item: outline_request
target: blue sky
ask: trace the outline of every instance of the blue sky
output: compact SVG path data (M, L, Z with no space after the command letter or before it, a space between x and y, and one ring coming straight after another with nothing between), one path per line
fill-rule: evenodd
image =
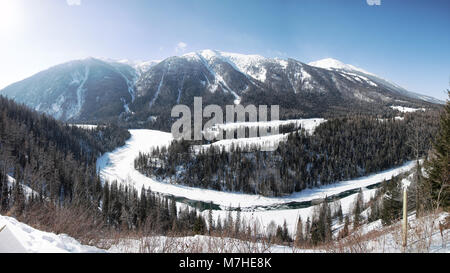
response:
M89 56L136 60L153 60L203 49L210 49L249 54L259 54L267 57L292 58L305 62L331 57L362 68L399 84L410 90L443 99L447 97L445 90L449 88L450 76L450 1L400 0L381 0L381 5L369 5L367 1L378 2L374 0L271 0L154 0L0 0L0 31L0 88L54 65L70 60Z

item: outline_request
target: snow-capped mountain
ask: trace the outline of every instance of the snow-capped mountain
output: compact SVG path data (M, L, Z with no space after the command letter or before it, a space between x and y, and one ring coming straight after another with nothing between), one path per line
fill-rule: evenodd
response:
M2 90L0 94L5 95L38 111L49 114L58 119L66 121L73 120L84 121L109 119L129 110L127 105L134 100L134 84L138 76L135 69L125 64L108 62L92 58L88 58L58 65L17 83L11 85Z
M395 90L389 85L374 75L361 69L337 61L316 63L315 66L306 64L293 59L272 59L257 55L248 55L210 50L204 50L166 59L154 66L137 81L136 86L137 99L131 106L132 111L146 114L137 118L141 120L146 116L157 116L164 115L169 118L171 106L181 103L192 106L193 96L202 96L204 104L214 104L224 105L241 103L242 104L270 105L277 104L281 106L281 117L318 117L351 111L378 113L389 111L388 105L401 101L412 106L423 107L424 99L412 96L408 93ZM322 64L325 68L317 67Z
M392 83L362 69L331 59L326 59L308 64L292 59L274 59L261 56L230 53L213 50L203 50L179 56L170 57L161 61L138 62L123 60L96 59L92 58L71 62L56 66L5 88L0 93L28 105L33 108L62 120L79 121L100 121L118 119L134 124L145 124L150 123L159 127L170 126L170 109L177 104L192 105L194 96L202 96L204 105L209 104L227 105L232 104L280 105L281 118L306 117L321 117L352 111L378 113L393 110L387 106L402 102L409 107L427 107L440 101L424 96L412 93Z
M124 60L115 61L117 60L111 60L112 63L120 63L128 65L132 67L140 74L147 72L150 68L156 65L162 61L160 60L140 61L131 61L127 59L122 59Z
M331 58L328 58L317 61L308 63L311 66L332 70L350 72L360 72L369 75L374 75L360 68L356 67L352 65L346 64L338 60Z
M331 58L327 58L321 60L309 63L309 65L316 67L322 68L347 74L358 77L366 77L377 84L381 85L386 88L390 89L393 91L411 98L417 99L433 103L439 104L443 104L446 102L428 96L419 94L409 91L402 87L396 84L382 78L376 75L354 66L353 65L345 64L338 60Z

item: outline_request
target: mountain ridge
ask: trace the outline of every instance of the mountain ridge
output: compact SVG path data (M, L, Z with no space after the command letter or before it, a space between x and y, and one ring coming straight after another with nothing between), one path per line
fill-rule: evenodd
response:
M167 122L170 117L170 108L179 103L192 106L194 96L202 96L205 104L218 104L222 106L230 104L280 104L284 109L280 117L316 117L337 112L356 111L382 112L373 105L384 106L403 103L407 106L421 106L443 102L427 96L413 93L372 73L330 58L306 64L294 59L267 58L260 55L249 55L208 49L170 57L160 61L143 61L116 60L90 57L61 64L40 72L24 80L5 87L0 93L41 112L46 113L64 121L93 122L118 119L136 125L151 125L161 116L165 117L157 123Z

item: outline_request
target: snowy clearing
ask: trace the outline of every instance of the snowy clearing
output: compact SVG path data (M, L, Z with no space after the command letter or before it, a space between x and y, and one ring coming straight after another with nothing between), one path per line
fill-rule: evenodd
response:
M299 126L311 135L318 126L327 120L320 118L315 118L313 119L280 120L275 121L259 122L243 122L220 124L215 125L204 132L204 135L210 135L217 136L222 131L233 131L239 128L245 128L254 129L256 133L258 129L263 129L265 130L269 128L274 127L290 125ZM201 150L205 150L211 147L217 147L226 151L229 151L232 146L243 148L261 148L266 151L272 151L271 147L276 148L280 142L288 141L287 140L289 133L282 134L278 134L259 137L255 137L234 139L228 139L220 140L211 144L198 146L193 147L195 152L199 152Z
M261 137L235 139L220 140L211 144L193 146L193 150L196 152L205 151L210 148L213 147L219 148L221 150L230 151L233 146L236 148L238 147L242 149L250 148L261 149L272 147L277 147L279 143L287 141L289 133L284 134L280 134Z
M240 122L232 123L218 124L212 127L214 129L231 130L237 129L241 127L250 128L268 128L278 126L283 126L292 124L296 126L300 126L304 129L311 135L317 127L321 124L328 121L322 118L312 118L310 119L304 119L282 120L278 120L262 122Z
M399 111L403 113L407 113L419 111L426 111L426 109L424 108L412 108L400 106L389 106L393 109Z
M92 130L97 128L98 126L99 125L95 125L81 124L67 124L70 126L75 126L75 127L87 130Z

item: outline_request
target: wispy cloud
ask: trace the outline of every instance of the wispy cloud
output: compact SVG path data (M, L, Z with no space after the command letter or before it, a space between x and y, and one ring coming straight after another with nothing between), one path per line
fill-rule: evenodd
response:
M66 3L70 6L80 6L81 4L81 0L66 0Z
M378 6L381 5L381 0L366 0L367 4L371 6L376 5Z
M183 42L179 42L176 46L175 49L176 53L180 53L185 52L186 48L187 48L187 44Z

